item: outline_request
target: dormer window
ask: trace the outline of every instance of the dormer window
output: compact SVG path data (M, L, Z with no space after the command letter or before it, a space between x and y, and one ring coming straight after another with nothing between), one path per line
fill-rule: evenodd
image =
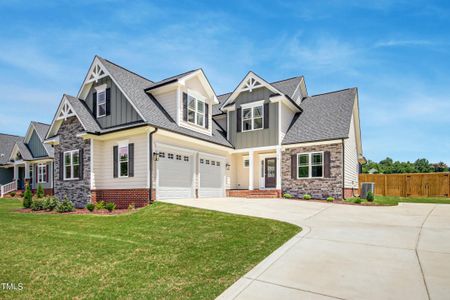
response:
M106 84L103 84L103 85L96 87L96 117L98 118L106 116L107 112L106 86L107 88Z
M188 112L187 121L190 123L203 127L205 126L205 102L194 97L188 94Z

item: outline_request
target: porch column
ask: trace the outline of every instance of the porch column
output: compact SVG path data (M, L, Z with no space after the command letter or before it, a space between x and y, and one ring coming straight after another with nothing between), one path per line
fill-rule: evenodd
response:
M18 180L18 167L15 163L14 168L14 178L12 179L17 180Z
M276 150L276 189L279 190L281 189L281 172L282 156L281 147L277 147Z
M25 179L30 179L30 163L26 161L25 161L24 165L25 167L25 171L24 173Z
M253 190L254 188L254 153L251 149L249 152L249 181L248 188L249 190Z

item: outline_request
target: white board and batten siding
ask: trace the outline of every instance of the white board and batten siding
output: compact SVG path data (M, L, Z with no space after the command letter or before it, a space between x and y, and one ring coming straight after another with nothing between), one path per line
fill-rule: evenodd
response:
M357 149L356 138L356 134L354 122L354 115L352 117L350 125L349 134L348 138L344 140L344 184L345 188L358 188L358 179L359 167Z
M143 188L148 188L148 134L144 133L142 134L130 136L126 138L122 138L106 141L95 140L93 148L94 155L93 166L94 167L93 174L93 189L120 189ZM113 147L122 142L134 143L134 177L118 178L113 178Z

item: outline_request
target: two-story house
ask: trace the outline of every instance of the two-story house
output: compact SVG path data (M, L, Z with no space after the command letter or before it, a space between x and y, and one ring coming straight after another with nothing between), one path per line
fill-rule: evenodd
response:
M341 198L350 194L358 187L359 162L363 160L360 133L357 89L353 88L321 95L308 96L303 76L270 83L250 71L231 93L217 96L203 70L199 69L154 82L100 57L95 56L77 96L63 96L46 137L46 143L54 147L55 195L61 198L66 196L80 207L91 201L113 201L121 208L133 203L138 207L157 199L237 196L260 197L266 196L279 197L284 192L300 197L307 192L318 198L330 196Z
M46 194L53 195L53 148L49 145L43 143L50 125L32 121L29 126L27 131L25 137L5 135L0 135L0 147L4 151L0 150L0 159L2 162L0 165L0 185L13 185L15 188L11 188L7 191L20 190L24 190L26 183L29 183L32 191L35 191L40 184Z

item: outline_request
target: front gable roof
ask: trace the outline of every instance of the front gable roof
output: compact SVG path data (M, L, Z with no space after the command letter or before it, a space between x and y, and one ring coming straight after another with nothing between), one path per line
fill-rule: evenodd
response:
M19 136L12 135L6 134L1 134L0 132L0 165L7 164L9 163L11 154L16 142L24 140L23 139L23 137Z
M49 157L53 157L54 153L54 149L49 145L43 143L46 137L48 131L50 127L50 125L35 121L31 121L29 126L23 142L25 144L24 145L29 143L33 132L37 132L36 133L46 152Z

